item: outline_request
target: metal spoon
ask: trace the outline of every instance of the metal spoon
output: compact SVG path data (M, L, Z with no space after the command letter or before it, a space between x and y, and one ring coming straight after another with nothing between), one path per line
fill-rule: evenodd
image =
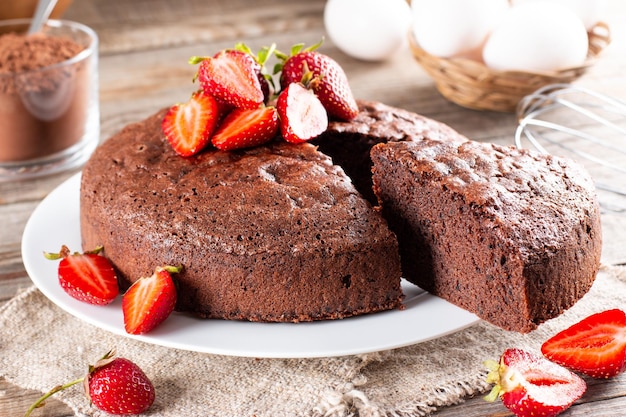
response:
M58 0L39 0L35 13L31 21L31 24L27 33L32 34L39 32L44 24L48 19Z

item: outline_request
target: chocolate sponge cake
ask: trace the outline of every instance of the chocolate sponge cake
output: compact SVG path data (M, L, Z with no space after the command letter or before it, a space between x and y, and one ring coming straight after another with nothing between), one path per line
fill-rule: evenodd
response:
M391 142L375 146L372 151L374 189L390 226L396 233L399 241L404 277L426 290L466 309L486 320L505 329L523 332L533 330L539 324L558 315L571 306L590 289L599 267L601 248L601 229L599 208L591 178L582 167L572 161L524 150L471 141L441 141L424 139L420 141Z
M380 102L359 100L358 104L360 111L356 118L348 122L336 121L331 122L327 131L313 141L320 151L331 156L335 164L339 164L352 180L358 191L373 205L377 205L377 200L372 189L372 161L370 155L371 148L379 143L406 141L417 141L427 138L432 140L453 141L464 141L468 139L445 124L412 112L386 105Z
M416 114L379 103L361 101L359 115L350 122L330 122L328 130L311 144L290 145L279 138L267 145L226 153L209 148L189 159L176 155L162 135L160 124L164 110L141 122L129 125L99 147L83 170L81 186L81 232L85 251L101 245L127 284L165 264L185 266L178 276L178 309L204 317L261 321L307 321L339 318L402 307L400 276L504 329L526 332L570 307L588 291L598 270L601 246L600 215L590 176L574 162L521 150L471 141L446 125Z
M396 238L380 214L356 191L349 178L325 155L309 144L295 145L279 140L265 146L230 152L208 149L190 159L177 156L161 133L162 111L145 120L128 126L101 145L83 169L81 184L80 218L83 247L87 249L101 245L126 283L151 274L157 266L182 264L184 268L178 276L178 310L191 312L202 317L259 321L293 322L340 318L401 307L400 263Z

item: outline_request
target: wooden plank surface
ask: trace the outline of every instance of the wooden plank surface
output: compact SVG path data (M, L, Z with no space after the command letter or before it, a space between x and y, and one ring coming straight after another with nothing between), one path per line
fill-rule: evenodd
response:
M263 0L252 3L245 0L186 0L173 2L162 0L75 0L64 17L92 26L100 36L100 95L102 138L106 138L128 123L139 120L161 108L186 99L194 87L191 81L193 69L186 61L192 55L211 54L238 41L245 41L254 49L276 42L283 51L296 42L316 43L324 34L322 15L325 1L292 2L285 0ZM514 115L464 109L442 98L431 81L406 50L385 63L362 62L343 54L327 39L321 50L336 58L345 69L356 97L377 100L423 114L448 124L470 138L511 145L517 121ZM20 248L21 236L28 217L43 197L73 173L65 173L48 178L25 182L0 183L0 303L6 302L20 290L31 285L21 260ZM610 22L615 41L580 84L626 99L626 7L622 1L609 0ZM574 406L563 416L622 416L626 407L626 379L623 375L613 381L591 381L590 390L583 403ZM603 219L605 242L603 263L626 264L626 215L607 213ZM0 379L0 416L20 415L39 394L18 388ZM461 405L440 410L434 416L511 416L500 404L487 404L480 398L474 398ZM36 412L35 416L68 417L73 415L68 407L52 399L45 408Z

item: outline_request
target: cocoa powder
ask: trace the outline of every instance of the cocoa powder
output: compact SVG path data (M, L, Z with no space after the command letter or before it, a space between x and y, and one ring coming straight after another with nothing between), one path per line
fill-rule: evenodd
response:
M24 161L44 157L62 151L79 142L84 134L88 107L91 79L91 69L87 62L77 62L70 65L56 65L68 60L80 53L85 47L67 37L56 37L41 33L30 35L18 33L7 33L0 36L0 121L0 163Z
M40 33L29 35L17 33L8 33L0 36L0 73L18 73L37 69L62 62L72 58L85 48L68 38L53 37Z

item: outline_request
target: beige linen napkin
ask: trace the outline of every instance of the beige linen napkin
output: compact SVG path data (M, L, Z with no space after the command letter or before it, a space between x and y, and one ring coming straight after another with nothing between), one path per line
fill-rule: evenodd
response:
M549 336L592 313L626 305L626 267L603 267L592 289L582 300L560 317L544 324L532 334L522 335L502 330L483 322L448 336L411 346L377 353L333 358L309 359L263 359L231 357L190 352L156 346L107 333L69 315L51 303L35 287L25 291L0 309L0 375L19 386L44 392L57 384L69 381L85 372L87 365L114 346L120 355L135 361L153 381L157 392L157 399L147 415L168 417L191 416L236 416L277 417L318 416L333 417L424 416L439 407L461 402L465 396L482 393L487 390L483 360L489 358L497 359L504 349L513 346L536 350ZM88 405L79 386L55 395L80 415L99 417L108 415Z

